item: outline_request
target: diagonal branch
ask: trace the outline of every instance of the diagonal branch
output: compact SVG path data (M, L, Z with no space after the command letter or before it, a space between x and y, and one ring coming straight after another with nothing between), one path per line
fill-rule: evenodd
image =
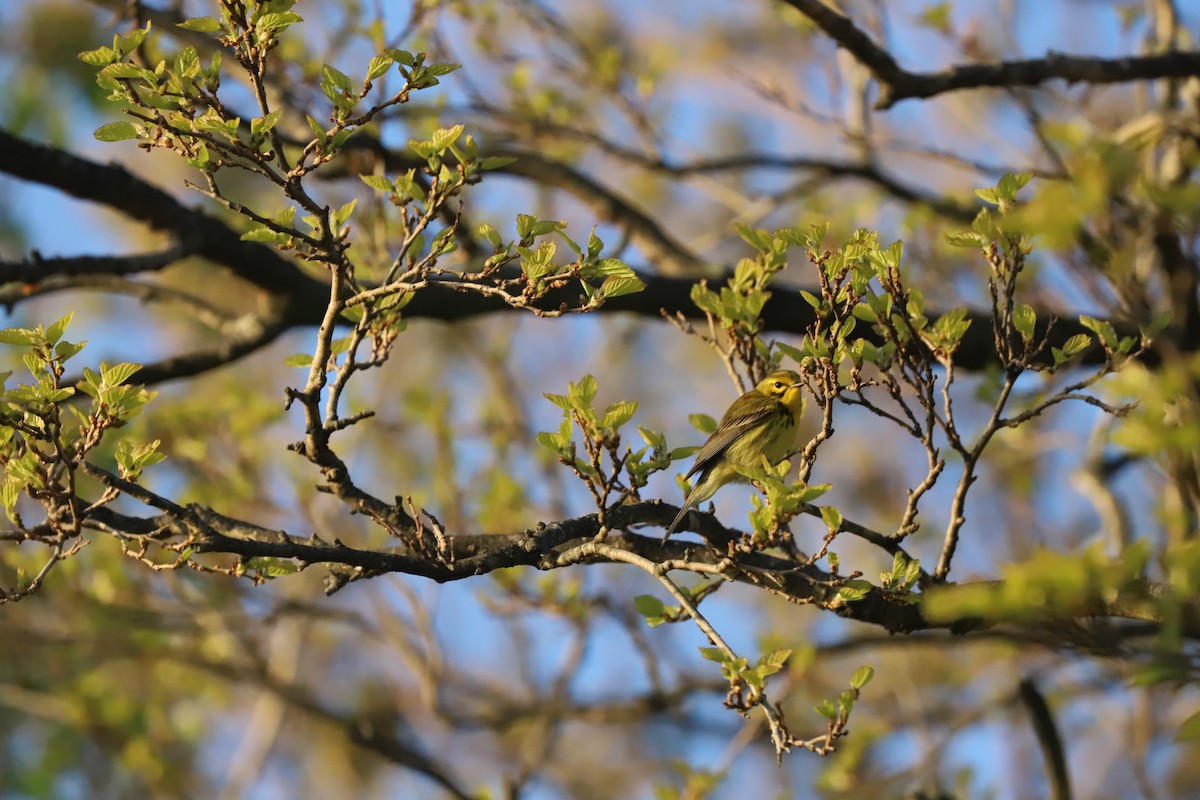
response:
M1123 57L1111 59L1069 55L1052 52L1041 58L953 66L937 72L918 73L905 70L888 51L880 46L848 17L820 0L781 0L805 15L868 69L880 84L880 95L875 108L886 109L904 99L920 99L960 90L992 87L1036 86L1054 79L1095 84L1103 84L1176 77L1200 76L1200 52L1174 51L1156 55Z
M1018 694L1029 713L1038 742L1046 761L1051 783L1053 800L1071 800L1072 795L1064 745L1053 714L1045 697L1031 678L1024 678L1019 685Z

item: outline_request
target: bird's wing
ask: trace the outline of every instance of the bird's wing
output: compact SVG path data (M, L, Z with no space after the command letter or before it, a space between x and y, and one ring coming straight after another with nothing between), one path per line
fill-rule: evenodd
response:
M736 441L773 413L772 403L766 403L759 407L733 418L724 418L717 429L701 447L697 453L694 464L686 475L686 479L712 465L718 457Z

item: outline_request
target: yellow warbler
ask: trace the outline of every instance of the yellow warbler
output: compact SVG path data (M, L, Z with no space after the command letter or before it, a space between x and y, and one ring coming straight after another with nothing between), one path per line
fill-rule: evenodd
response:
M772 465L783 459L794 447L798 425L804 406L803 388L800 375L791 370L781 370L768 375L753 388L734 401L722 418L717 429L697 452L695 463L684 478L699 473L699 478L687 496L684 505L664 535L664 540L670 537L688 511L711 497L721 487L732 482L749 482L744 473L747 469L760 466L763 455Z

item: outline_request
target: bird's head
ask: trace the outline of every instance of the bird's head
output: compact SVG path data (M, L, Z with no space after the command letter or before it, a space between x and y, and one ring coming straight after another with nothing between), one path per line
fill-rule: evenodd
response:
M797 416L801 413L804 401L802 380L800 375L792 370L782 370L771 373L756 385L756 391L763 395L779 401L785 405Z

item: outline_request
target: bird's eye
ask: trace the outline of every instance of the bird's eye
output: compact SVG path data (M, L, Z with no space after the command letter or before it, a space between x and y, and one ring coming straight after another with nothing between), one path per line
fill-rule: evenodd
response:
M782 390L785 386L785 384L781 381L776 381L774 384L774 388L777 390Z

